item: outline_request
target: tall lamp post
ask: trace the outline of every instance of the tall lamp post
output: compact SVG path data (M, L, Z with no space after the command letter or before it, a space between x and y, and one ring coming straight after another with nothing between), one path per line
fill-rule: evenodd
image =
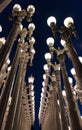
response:
M63 49L58 49L54 48L54 39L52 38L48 38L47 41L47 43L49 47L50 52L53 57L55 51L56 55L57 53L57 58L60 63L60 67L62 71L62 75L66 91L67 100L68 104L69 114L70 116L69 117L71 121L71 129L74 130L81 130L82 128L81 123L79 119L78 114L76 110L76 106L73 98L73 94L72 93L70 84L68 80L68 76L66 70L64 58L64 53L67 52L68 52L67 54L69 53L76 71L77 71L76 65L78 61L80 62L78 58L78 55L76 59L77 59L77 61L75 64L75 58L74 59L74 61L71 57L71 54L73 58L75 53L75 56L76 57L77 53L76 55L74 48L73 50L73 46L70 46L70 48L72 48L73 53L71 53L71 52L67 44L66 44L67 46ZM70 19L69 26L65 27L58 28L56 25L56 19L54 17L50 17L48 20L48 24L51 28L53 33L54 38L56 38L58 32L59 33L60 33L61 38L66 41L66 43L70 42L71 41L70 36L72 33L76 38L77 36L77 34L75 29L73 25L73 21L72 18L68 18ZM79 77L78 81L80 80L79 84L80 82L81 84L81 79ZM81 65L81 63L78 64ZM79 68L78 71L79 73ZM65 21L64 22L65 24ZM77 77L78 79L78 76Z
M48 18L47 22L49 26L50 26L53 33L54 38L56 38L57 35L56 35L59 31L61 39L63 39L65 42L64 46L65 45L66 45L68 49L68 51L70 55L69 55L71 60L72 60L73 65L75 69L76 73L79 83L79 84L82 90L82 71L81 73L82 64L79 59L78 56L78 55L75 49L71 40L71 36L73 33L74 37L78 38L78 35L74 26L74 21L71 17L67 17L64 21L64 25L66 26L63 26L60 28L56 26L56 21L55 17L52 16Z
M13 48L14 41L15 41L19 33L20 35L20 39L18 40L18 44L16 50L13 60L11 64L11 69L6 80L3 91L2 91L0 103L0 128L1 130L6 129L4 130L10 129L8 130L21 129L26 129L28 126L24 123L25 118L27 118L24 113L25 110L23 105L22 102L22 93L24 85L25 80L26 72L27 65L31 65L32 67L32 64L34 57L35 52L34 47L35 39L32 37L34 29L35 29L35 25L32 23L29 24L27 29L25 28L23 28L22 23L21 25L23 19L24 19L25 17L27 22L31 22L33 14L34 14L35 10L34 6L33 5L29 5L27 9L27 11L23 9L21 9L21 6L17 4L13 7L11 18L13 21L15 16L16 20L13 26L4 46L3 45L0 52L0 56L1 62L0 61L1 72L0 70L1 74L4 67L5 63L8 59L11 53L11 49ZM8 115L5 123L4 123L4 119L6 118L5 114L7 107L9 96L11 96L12 97L11 104L9 108ZM18 120L19 114L21 114L22 111L22 116L17 125L17 123L16 121ZM31 114L30 118L34 120L34 119ZM24 40L26 40L27 37L28 42ZM33 108L33 114L35 110ZM19 103L20 109L18 106ZM22 120L23 122L21 125ZM4 127L2 127L3 125L4 124ZM2 56L3 53L3 58ZM33 126L33 123L32 124Z

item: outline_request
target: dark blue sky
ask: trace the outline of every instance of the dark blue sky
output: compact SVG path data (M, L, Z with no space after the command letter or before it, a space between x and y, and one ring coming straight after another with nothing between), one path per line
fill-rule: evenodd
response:
M3 27L3 33L0 34L0 36L4 36L7 37L10 30L12 26L12 24L8 19L9 14L11 14L12 8L15 3L17 3L21 5L22 7L26 9L29 4L33 4L35 6L36 10L35 15L34 13L33 21L36 26L36 29L34 33L34 36L36 40L35 46L36 52L34 62L34 66L31 68L27 68L27 76L30 76L31 72L35 78L35 93L36 99L35 97L36 103L36 115L35 130L39 130L38 123L38 114L39 108L40 96L42 85L42 80L43 82L42 76L44 73L43 69L43 65L46 63L44 57L44 53L48 52L48 48L46 44L46 40L49 36L53 36L52 35L51 31L46 22L48 17L51 16L51 15L56 17L57 19L57 24L58 26L62 26L63 22L64 19L69 16L73 17L74 21L75 21L75 25L79 35L79 40L77 40L73 38L73 42L75 47L77 51L79 56L82 56L82 20L82 0L13 0L10 4L0 15L0 23ZM57 42L55 46L59 46L61 45ZM69 65L71 69L71 63L68 63L68 67ZM82 111L81 109L81 113L82 115ZM80 108L82 109L81 106Z

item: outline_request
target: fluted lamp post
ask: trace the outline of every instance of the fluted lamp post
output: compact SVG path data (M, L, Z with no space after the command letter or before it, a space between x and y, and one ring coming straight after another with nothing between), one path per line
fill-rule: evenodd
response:
M61 83L60 72L60 64L52 64L51 61L51 57L48 56L52 54L48 53L46 53L45 56L46 62L47 60L48 65L52 67L56 77L56 83L57 89L56 87L57 90L59 99L60 107L61 121L62 130L65 129L69 130L68 129L68 128L66 120L66 114L64 108L64 103L62 95ZM50 58L50 59L49 60L49 58Z

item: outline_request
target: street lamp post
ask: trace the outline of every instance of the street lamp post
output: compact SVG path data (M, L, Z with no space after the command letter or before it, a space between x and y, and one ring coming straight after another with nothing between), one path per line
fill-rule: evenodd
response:
M67 43L65 43L68 49L68 51L70 55L69 55L71 60L72 60L73 65L75 69L76 73L79 83L79 84L82 89L82 73L81 72L82 64L79 59L78 56L78 55L72 43L71 38L72 33L74 36L74 37L78 38L78 35L74 26L74 21L71 17L67 17L64 21L64 25L66 25L60 28L56 26L56 18L54 17L49 17L47 21L48 25L51 27L54 38L56 38L56 35L58 31L60 34L61 39L62 39Z
M29 16L29 20L30 20L32 16L35 11L35 10L34 6L30 5L32 6L28 6L27 11L23 9L21 9L21 6L17 4L13 7L11 18L14 19L15 16L17 16L17 18L14 24L13 25L13 26L10 32L5 44L3 48L1 49L0 54L0 72L4 63L7 59L9 56L13 45L16 38L19 33L20 35L20 31L19 28L23 27L21 25L22 21L25 17L28 18Z

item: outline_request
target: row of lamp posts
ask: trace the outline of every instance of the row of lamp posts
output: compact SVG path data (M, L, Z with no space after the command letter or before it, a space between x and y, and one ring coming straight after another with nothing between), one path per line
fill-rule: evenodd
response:
M46 41L49 48L50 53L46 53L45 56L45 58L47 62L48 63L44 65L45 75L43 76L44 80L42 84L43 88L42 89L40 105L39 112L39 124L41 125L41 129L43 130L45 129L50 130L70 130L82 130L82 121L78 105L78 99L80 99L80 103L82 103L82 71L81 73L82 66L81 57L78 57L77 53L75 49L71 40L71 35L74 35L74 37L78 38L78 35L75 28L73 19L70 17L69 17L64 20L64 25L66 26L62 26L60 29L56 24L56 20L55 17L52 16L48 18L47 22L48 24L51 28L53 35L54 38L50 37ZM65 62L65 57L66 53L71 60L74 68L71 69L71 73L72 73L74 77L76 82L76 86L73 86L72 82L72 78L70 78L68 77L67 68L66 69L67 66ZM58 48L57 50L54 46L54 39L56 39L57 35L58 32L60 34L61 42L63 49ZM63 82L64 86L64 90L62 92L62 82ZM57 59L55 61L55 56L56 54ZM63 80L63 81L61 79L61 75Z
M26 74L27 66L32 66L34 57L35 51L34 47L35 39L33 36L33 31L35 30L35 26L32 22L32 17L35 12L35 8L33 5L29 5L27 8L27 10L20 8L22 7L18 4L14 5L11 16L9 18L12 22L13 20L13 26L6 40L4 37L0 38L0 130L23 130L29 130L34 126L35 116L35 106L34 91L34 87L33 82L34 84L34 80L33 76L30 76L28 79L28 85L25 84L27 84L25 78L27 76ZM14 54L14 58L13 58L11 63L10 58L10 57L13 46L16 41L17 39L17 46L16 50ZM22 22L24 19L30 24L28 24L28 28L23 28ZM0 31L2 31L2 29L0 26Z

